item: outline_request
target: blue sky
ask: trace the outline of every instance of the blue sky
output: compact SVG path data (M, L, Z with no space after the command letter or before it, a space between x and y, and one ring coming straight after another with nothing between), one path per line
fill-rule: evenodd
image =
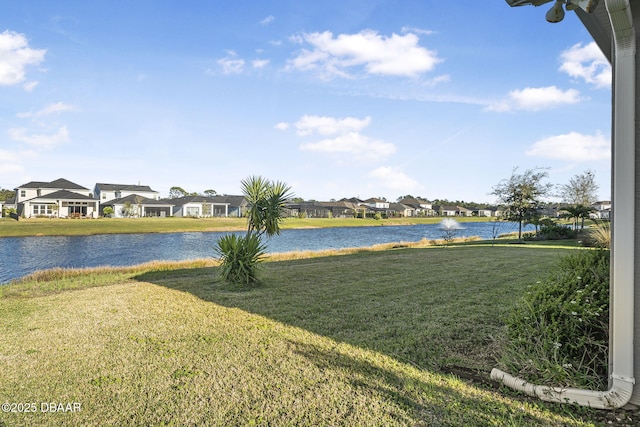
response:
M11 189L30 181L48 181L63 177L91 189L96 182L147 185L166 196L172 185L199 192L212 188L221 194L239 194L239 181L253 174L287 182L299 198L323 200L357 196L395 198L406 195L492 203L491 188L518 167L520 171L537 167L548 168L549 182L560 185L589 169L596 173L599 199L610 199L611 70L573 11L559 24L544 21L548 6L511 8L502 0L302 1L63 1L3 1L0 28L0 187Z

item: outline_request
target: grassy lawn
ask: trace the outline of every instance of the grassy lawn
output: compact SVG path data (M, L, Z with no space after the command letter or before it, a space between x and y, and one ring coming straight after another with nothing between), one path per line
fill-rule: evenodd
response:
M568 248L507 245L400 249L264 263L264 285L249 289L236 288L217 281L215 267L192 263L154 265L138 268L63 275L52 281L10 284L0 296L0 400L4 402L44 402L81 403L80 413L0 413L0 426L67 425L122 425L427 426L593 426L603 414L591 410L532 401L476 381L466 380L467 375L486 378L499 348L503 316L531 283L544 274Z
M84 235L126 233L192 232L224 231L231 230L242 230L246 228L246 218L129 218L73 219L23 219L16 221L12 219L0 218L0 237L36 236L41 235ZM405 225L433 223L439 223L443 218L403 218L376 220L372 219L340 218L310 218L304 219L286 218L281 228L308 228L331 227L360 226ZM488 218L460 218L459 221L486 221Z

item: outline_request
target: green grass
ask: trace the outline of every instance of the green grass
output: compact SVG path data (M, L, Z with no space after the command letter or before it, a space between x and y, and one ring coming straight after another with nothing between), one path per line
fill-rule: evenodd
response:
M246 218L111 218L89 219L23 219L16 221L12 219L0 218L0 237L40 236L49 235L83 235L129 233L197 232L240 230L246 229ZM435 218L403 218L378 220L370 219L342 218L310 218L304 219L288 218L282 223L282 228L316 228L358 226L405 225L432 223L439 223L443 218ZM459 221L486 221L488 218L460 218Z
M499 247L475 246L400 249L264 263L263 285L246 289L231 286L217 280L216 267L184 264L103 270L52 275L53 282L65 282L55 287L42 276L39 281L10 284L0 299L0 400L8 402L80 402L83 410L76 413L0 414L0 425L194 425L479 426L593 426L600 413L579 408L546 404L451 375L451 371L489 377L503 329L502 319L531 282L540 277L567 249L512 245Z

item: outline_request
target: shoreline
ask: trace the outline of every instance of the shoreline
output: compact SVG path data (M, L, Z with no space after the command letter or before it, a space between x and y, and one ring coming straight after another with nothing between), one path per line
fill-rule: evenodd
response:
M77 219L40 218L15 220L6 218L0 218L0 238L15 237L68 236L83 236L117 234L179 233L184 232L223 232L242 231L246 230L246 218L131 218L123 219L103 218L83 220ZM286 218L282 224L281 229L304 229L358 227L404 226L410 226L424 224L436 224L448 217L408 217L410 218L373 219L339 218ZM455 220L461 223L472 222L493 222L496 218L482 217L456 217Z

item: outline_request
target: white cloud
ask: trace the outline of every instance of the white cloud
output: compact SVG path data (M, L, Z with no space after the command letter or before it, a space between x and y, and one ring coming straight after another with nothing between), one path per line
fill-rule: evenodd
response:
M285 122L281 122L275 125L275 127L276 129L283 130L283 131L288 129L290 126L290 124Z
M426 80L423 84L423 86L433 87L441 83L445 83L450 81L451 79L450 75L442 75Z
M330 135L339 134L356 131L360 131L371 123L371 117L368 116L363 119L359 119L352 117L348 117L341 119L337 119L332 117L309 115L305 115L294 124L298 135L308 135L316 133L322 135Z
M28 42L25 36L8 30L0 34L0 85L14 85L25 81L25 68L29 65L37 65L44 60L46 49L33 49L28 46ZM28 85L25 87L26 91L34 88Z
M34 112L22 112L15 115L19 118L25 118L36 117L53 114L59 112L72 111L75 109L72 105L66 104L62 102L58 102L54 104L51 104L38 111Z
M435 52L419 46L419 39L417 35L410 33L403 36L394 34L389 37L382 36L371 30L365 30L355 34L341 34L334 38L333 33L327 31L320 33L306 33L300 36L295 36L290 39L297 43L311 45L312 49L304 49L293 59L289 61L288 68L306 71L318 71L323 78L342 77L351 77L348 70L362 66L367 74L414 77L433 69L437 63L442 61Z
M357 132L348 132L329 139L325 139L318 142L301 144L300 148L305 151L311 151L328 153L342 155L348 155L351 160L373 162L383 159L395 153L396 147L392 144L377 140L372 139Z
M376 189L381 187L387 189L405 193L405 192L410 193L420 189L421 187L419 183L402 171L396 168L388 166L381 166L372 171L368 175L369 178L376 180Z
M423 35L431 35L435 33L435 31L431 30L427 30L414 27L406 26L405 26L401 28L401 32L404 34L409 33L413 33Z
M30 92L40 83L37 81L32 81L28 82L23 85L23 89L28 92Z
M266 26L272 23L275 19L275 17L271 15L269 15L260 21L260 25Z
M238 74L242 73L244 68L245 62L243 59L237 58L237 54L232 51L228 51L228 56L217 60L217 64L222 67L223 74Z
M252 63L253 68L259 69L263 68L267 65L268 65L270 61L268 60L263 60L255 59L257 60L253 60Z
M57 132L53 134L28 134L28 130L24 128L13 128L8 130L9 137L13 140L25 143L34 146L44 148L51 148L56 145L69 141L69 133L65 125L57 130Z
M330 137L319 141L300 144L300 150L326 153L346 157L351 161L370 162L375 162L385 158L395 153L396 149L394 144L374 139L361 134L360 131L371 123L371 117L367 116L363 119L348 117L339 119L333 117L309 115L304 115L294 125L297 135L302 136L317 135ZM279 123L275 127L282 130L288 129L290 125L286 123Z
M608 61L594 41L584 46L580 43L574 45L561 53L561 57L562 64L559 69L572 77L582 79L587 83L591 84L598 88L607 88L611 86L612 78L612 70Z
M586 135L576 132L570 132L569 134L559 135L543 139L534 143L530 149L526 152L526 155L546 158L578 162L608 159L611 155L610 140L599 133L595 135Z
M557 107L555 106L579 103L582 99L578 90L570 89L563 91L555 86L548 87L534 88L529 87L521 90L514 90L510 92L508 98L489 105L486 109L490 111L504 112L508 111L519 110L537 111Z

